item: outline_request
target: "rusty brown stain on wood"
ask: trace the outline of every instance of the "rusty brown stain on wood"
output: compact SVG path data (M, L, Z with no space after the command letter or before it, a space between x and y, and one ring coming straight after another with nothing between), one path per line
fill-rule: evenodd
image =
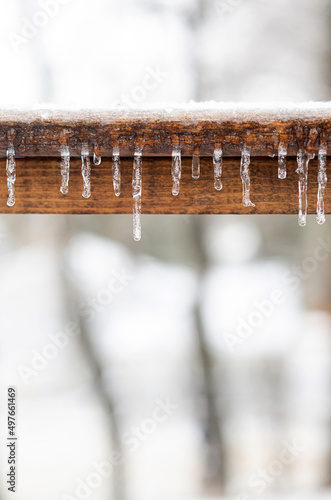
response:
M92 153L94 148L98 148L103 156L111 157L114 145L120 144L122 156L132 156L137 145L144 145L144 156L170 156L173 144L180 143L183 155L192 155L198 145L202 156L211 156L215 147L223 146L224 156L240 156L244 143L250 148L254 156L265 156L277 154L279 142L284 142L288 147L288 155L296 155L299 148L311 153L316 152L322 140L329 142L331 138L331 103L312 103L307 105L268 108L240 105L219 105L209 109L193 110L188 107L182 109L136 110L121 110L105 112L89 111L74 112L64 111L0 111L0 156L4 157L13 132L16 155L20 157L54 157L60 155L60 145L69 142L71 156L80 156L82 142L88 141ZM331 143L327 152L331 155Z
M146 214L298 214L298 177L296 173L297 163L295 158L288 158L288 177L284 180L278 179L278 161L273 158L253 158L251 164L251 198L256 208L244 208L242 204L242 185L240 177L240 160L236 158L225 158L223 166L223 189L218 193L213 187L213 167L212 158L201 158L201 178L197 180L192 179L192 158L182 158L182 177L179 197L172 197L171 158L143 158L143 177L142 212ZM10 209L6 204L8 194L7 190L5 160L0 159L0 213L112 214L131 214L133 205L132 200L132 159L122 159L122 192L120 197L115 197L112 182L112 166L111 159L104 159L100 166L92 166L92 197L87 200L82 198L83 185L80 159L72 160L68 195L64 196L60 193L61 173L59 158L17 159L16 205ZM316 213L317 185L317 159L309 163L309 186L308 191L309 213ZM331 191L327 187L325 198L325 213L331 213Z

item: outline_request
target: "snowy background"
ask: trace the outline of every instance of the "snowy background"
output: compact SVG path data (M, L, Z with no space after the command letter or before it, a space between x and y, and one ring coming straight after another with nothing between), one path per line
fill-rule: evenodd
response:
M8 386L16 386L18 394L18 500L196 500L214 498L293 500L331 497L331 220L319 228L312 216L305 230L298 227L296 217L143 217L143 241L135 245L131 240L131 217L0 216L0 500L14 497L6 488L6 399ZM331 94L330 47L331 2L324 0L135 0L2 0L0 7L0 45L3 68L0 83L0 107L38 105L108 108L118 103L129 106L162 101L216 100L220 101L303 100L329 100Z

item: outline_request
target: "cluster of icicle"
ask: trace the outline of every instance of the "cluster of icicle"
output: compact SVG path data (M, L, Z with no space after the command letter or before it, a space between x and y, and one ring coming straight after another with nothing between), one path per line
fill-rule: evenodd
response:
M299 176L299 215L298 220L300 226L305 227L307 220L307 215L308 201L307 197L308 183L308 169L309 161L314 158L314 155L305 153L300 149L297 155L298 167L296 171ZM318 189L317 212L317 221L319 225L325 223L324 204L324 195L327 182L326 166L327 150L326 144L320 146L318 158ZM242 150L240 168L240 172L243 190L243 207L252 207L256 206L250 201L250 151L245 144ZM178 195L181 175L181 160L180 147L176 146L173 150L173 162L172 166L173 188L173 195ZM214 170L214 186L217 191L222 190L222 149L219 147L214 150L213 160ZM287 148L285 144L281 142L279 146L278 157L278 175L279 179L285 179L287 174L286 167ZM200 159L198 154L194 154L192 162L192 177L199 180L200 174Z
M141 241L141 207L142 185L142 148L137 147L134 154L133 167L132 193L133 199L133 236L135 241ZM307 218L307 207L308 169L309 161L315 157L299 149L297 156L298 167L296 171L299 177L299 226L305 226ZM322 144L319 149L318 160L318 188L317 211L317 221L319 225L325 223L324 204L324 195L327 182L326 168L327 148L326 144ZM8 198L7 204L10 208L15 205L15 190L16 172L15 151L13 141L8 142L6 170L7 174ZM250 198L250 150L244 145L241 156L240 173L243 189L243 206L248 207L255 207ZM90 152L88 142L83 142L81 152L83 187L82 196L87 199L91 196L91 169ZM181 145L174 145L172 153L172 165L171 172L173 184L172 193L175 196L179 195L181 176ZM64 195L68 193L70 169L70 151L68 145L62 145L61 150L61 175L62 179L60 191ZM116 196L121 196L121 178L120 147L116 145L113 149L112 166L113 189ZM217 191L222 191L222 169L223 153L221 147L216 147L213 155L214 177L214 186ZM287 147L281 141L278 152L278 176L281 180L287 178L286 165ZM192 179L200 179L200 155L198 149L193 153L192 166ZM101 165L101 155L94 150L93 161L95 165Z
M308 198L308 169L310 160L314 159L314 154L305 153L303 150L299 150L297 154L297 162L298 166L296 171L299 177L299 214L298 219L299 225L303 227L306 226L307 220ZM321 144L319 149L318 158L318 187L317 210L317 224L325 224L324 201L324 196L327 183L326 165L327 159L327 144ZM281 179L285 179L287 174L286 169L286 161L287 149L285 143L280 143L279 147L278 156L279 165L278 172L278 177Z

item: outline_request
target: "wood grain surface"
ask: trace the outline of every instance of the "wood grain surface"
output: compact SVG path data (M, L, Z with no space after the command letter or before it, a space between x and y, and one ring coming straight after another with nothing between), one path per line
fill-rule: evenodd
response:
M296 172L297 163L295 158L288 158L288 177L284 180L278 180L278 163L276 158L252 158L251 167L251 199L256 208L244 208L242 204L242 186L240 176L240 158L225 158L223 165L223 190L217 193L213 185L213 167L212 158L201 158L201 177L198 181L191 178L192 158L182 158L182 177L179 197L172 196L171 158L143 158L143 174L142 213L148 214L296 214L298 210L298 176ZM115 197L112 184L112 159L104 159L100 166L92 166L92 197L87 200L82 197L83 183L81 173L81 163L79 159L72 160L68 195L64 196L60 192L61 178L59 158L43 158L31 159L17 159L16 205L10 209L6 204L7 198L6 167L5 160L0 158L0 212L5 213L112 214L118 213L127 214L132 213L132 159L122 159L122 193L119 198ZM317 185L317 159L309 163L309 213L316 213ZM331 214L331 185L326 187L325 212Z

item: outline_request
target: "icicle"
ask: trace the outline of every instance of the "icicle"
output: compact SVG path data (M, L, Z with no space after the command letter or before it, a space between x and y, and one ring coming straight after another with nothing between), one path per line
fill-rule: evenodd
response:
M93 157L93 163L97 166L99 166L100 165L102 160L101 155L96 153L97 152L94 152Z
M278 171L278 178L281 179L285 179L287 175L286 166L286 162L287 148L285 144L286 143L281 142L279 145L278 154L278 164L279 162Z
M91 165L89 155L89 147L87 142L84 142L82 145L81 157L82 161L82 173L84 185L84 188L82 196L85 198L89 198L91 195L91 186L90 182L91 172Z
M308 179L308 170L309 158L304 154L302 150L300 150L297 155L297 159L298 167L296 171L298 173L299 177L299 225L303 227L306 225L307 215L308 201L307 197Z
M119 146L115 146L113 149L113 160L112 171L113 183L114 191L116 196L120 196L121 192L121 179L120 158L120 151Z
M324 203L324 194L327 182L326 165L326 161L327 149L326 145L320 147L318 159L318 187L317 210L317 224L325 224Z
M12 143L7 150L7 157L6 166L7 180L8 194L7 206L12 207L15 205L15 190L16 172L15 149Z
M200 155L199 153L195 153L193 154L192 165L192 175L193 179L199 179L200 177Z
M173 147L172 156L172 175L173 185L172 192L173 196L177 196L179 193L180 188L181 172L181 150L180 146L175 146Z
M217 191L220 191L222 188L222 182L221 178L222 174L222 153L223 155L222 149L215 149L214 152L213 160L214 168L214 186Z
M133 179L132 184L133 200L134 204L133 209L133 237L135 241L141 241L141 205L142 183L142 148L136 148L134 155L133 170Z
M60 190L62 194L66 195L68 192L69 179L70 171L70 153L69 146L62 146L61 149L61 173L62 181Z
M250 172L249 168L250 164L250 152L245 145L242 152L241 161L240 172L243 188L243 203L244 207L252 207L256 206L250 201Z

